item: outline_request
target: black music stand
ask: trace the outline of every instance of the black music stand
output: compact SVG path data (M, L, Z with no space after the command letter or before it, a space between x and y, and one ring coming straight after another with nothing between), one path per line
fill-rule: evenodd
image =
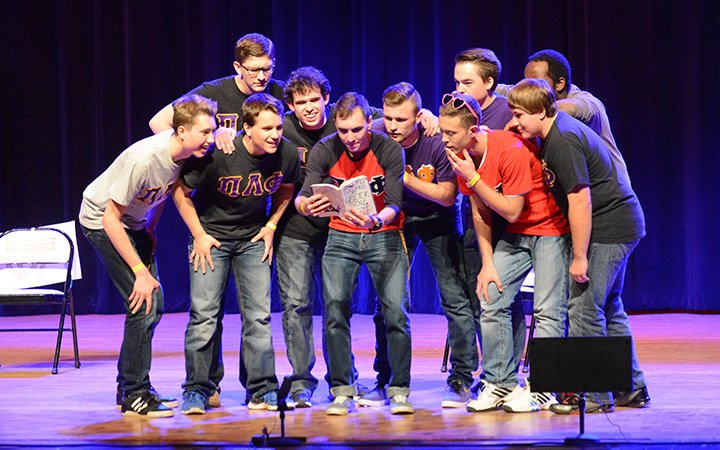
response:
M585 433L585 392L632 391L632 374L631 369L632 339L629 335L621 337L584 337L562 338L532 338L529 343L532 362L530 380L531 392L579 392L580 432L578 436L565 439L565 445L584 445L598 443L598 437Z
M285 436L285 412L287 409L287 404L286 400L289 393L292 381L291 378L285 376L278 392L278 408L281 427L281 433L279 437L273 437L269 435L266 427L263 427L262 434L253 436L251 440L251 444L256 447L290 447L297 446L307 443L307 437L289 437Z

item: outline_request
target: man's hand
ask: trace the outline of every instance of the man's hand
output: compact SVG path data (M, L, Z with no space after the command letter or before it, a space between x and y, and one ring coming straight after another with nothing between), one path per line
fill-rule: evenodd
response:
M472 179L477 172L474 163L467 150L463 148L463 154L465 159L462 159L451 150L445 149L446 153L450 163L455 173L463 178L467 181Z
M332 204L329 198L322 194L315 194L311 196L306 198L303 211L306 215L317 216L322 213L331 208Z
M134 283L133 290L129 298L130 303L129 307L132 314L137 313L142 307L143 301L145 304L145 309L146 315L149 315L152 309L154 291L160 288L160 283L152 276L147 268L143 268L136 273L136 279Z
M439 119L430 111L426 109L421 110L420 122L423 128L425 129L424 134L427 137L431 137L439 133L440 130L439 125Z
M499 292L503 292L503 287L498 274L494 265L489 265L483 264L482 268L477 278L477 286L476 293L479 299L484 299L486 303L490 303L488 290L490 283L495 283Z
M569 270L570 276L578 283L585 283L589 281L589 277L587 276L588 262L587 258L583 258L573 257Z
M251 239L251 242L254 243L262 239L264 241L265 249L261 261L262 262L268 261L268 264L272 264L273 248L274 230L267 226L263 226L259 232Z
M345 214L341 218L347 222L357 227L369 229L373 228L375 225L375 220L369 215L363 213L355 209L350 210L345 212Z
M194 271L197 272L200 264L202 271L205 275L208 265L210 269L214 271L214 264L211 255L211 248L215 246L218 250L221 246L220 242L213 237L207 234L206 234L201 237L194 240L193 249L189 257L189 261L193 264Z
M219 127L215 132L215 146L226 154L230 154L234 152L235 148L234 144L234 140L237 133L235 129L226 127Z

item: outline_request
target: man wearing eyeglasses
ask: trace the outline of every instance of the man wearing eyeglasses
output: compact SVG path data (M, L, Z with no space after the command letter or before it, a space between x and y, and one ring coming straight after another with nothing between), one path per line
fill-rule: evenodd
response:
M237 74L203 83L190 92L214 100L218 106L218 111L215 117L218 127L215 133L215 146L225 153L232 153L235 149L234 141L237 133L241 128L241 114L242 106L248 97L255 93L267 93L281 101L284 107L283 92L284 82L270 78L274 70L275 54L273 42L262 34L252 33L242 36L236 43L234 52L235 58L233 66ZM221 350L213 364L210 377L218 390L210 393L209 406L215 408L220 407L219 384L224 375L224 369ZM150 128L155 133L170 129L172 124L172 106L168 105L157 113L149 122ZM222 323L218 321L217 345L219 350L222 331Z
M560 337L564 335L567 306L567 276L569 240L569 226L546 186L541 162L538 157L538 149L530 142L512 132L479 128L483 111L473 97L462 94L445 94L440 111L440 124L448 158L457 175L461 193L470 196L473 222L477 235L483 265L477 279L477 295L481 302L482 364L481 389L477 399L468 403L467 410L471 412L490 411L500 407L509 412L530 412L548 408L558 402L551 393L532 393L528 384L521 388L517 375L520 350L513 338L521 327L524 335L525 324L512 321L512 313L522 282L531 269L535 270L534 314L537 321L536 337ZM493 223L492 210L509 222L494 249L491 242Z
M216 117L218 129L215 134L216 146L226 153L234 151L234 140L236 132L240 129L240 113L242 105L249 96L255 93L267 93L284 102L283 97L284 84L280 81L271 78L275 68L275 54L273 42L262 34L253 33L242 36L235 45L235 60L232 64L237 74L203 83L189 93L201 95L216 101L219 109ZM169 129L171 125L172 113L170 104L157 113L148 124L154 133Z

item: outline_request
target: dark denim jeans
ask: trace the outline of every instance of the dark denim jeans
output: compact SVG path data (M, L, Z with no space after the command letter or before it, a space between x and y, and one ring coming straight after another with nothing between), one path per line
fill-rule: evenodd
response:
M472 384L473 378L472 372L477 370L479 360L473 311L470 304L466 283L462 240L455 223L444 218L434 215L426 218L409 216L405 217L404 230L411 267L418 244L422 242L430 260L440 293L440 300L448 321L448 338L451 350L450 356L451 368L447 381L458 379L468 385ZM387 343L382 313L378 308L374 318L376 329L376 356L373 368L378 372L377 380L378 386L385 386L389 381L390 373L387 358Z
M288 358L293 369L291 392L303 390L315 391L319 381L311 373L316 360L313 333L313 303L316 274L316 264L321 261L326 244L325 240L315 243L280 235L275 246L275 260L280 297L282 305L282 322Z
M331 229L323 258L324 330L331 384L331 394L353 396L356 392L352 358L350 327L352 292L362 265L366 264L377 293L387 332L388 351L391 376L386 394L390 397L400 394L408 395L410 388L411 340L409 317L407 313L406 290L408 271L408 261L402 233L398 231L388 231L376 233L349 233Z
M84 235L88 239L125 302L126 313L123 337L118 362L118 371L117 380L119 388L127 395L148 390L151 385L149 377L152 353L152 339L155 329L161 318L163 310L163 299L162 288L153 293L153 304L150 314L146 314L144 307L135 314L131 314L128 299L133 290L135 275L119 254L103 229L93 230L81 227ZM127 230L128 236L136 251L153 276L159 281L156 262L152 249L153 244L149 235L144 231Z
M271 269L267 262L260 262L265 248L263 241L251 243L249 239L239 240L222 240L220 249L212 247L211 252L215 267L214 271L208 270L204 275L200 269L196 273L190 264L190 280L191 298L190 317L185 336L186 379L182 389L186 391L199 391L207 396L216 390L217 386L211 377L217 355L222 316L224 295L231 269L236 284L238 305L241 313L242 329L240 351L240 382L246 390L246 398L256 398L279 387L275 371L275 359L270 322L270 289ZM193 251L191 241L189 251Z
M588 259L588 274L589 282L581 284L570 279L568 311L570 337L621 336L632 336L628 318L624 308L621 296L624 285L625 273L628 259L639 241L622 244L608 244L590 243ZM639 389L645 386L644 376L639 364L633 341L632 348L632 368L633 390ZM592 400L604 404L611 404L613 400L610 393L596 393L597 398Z

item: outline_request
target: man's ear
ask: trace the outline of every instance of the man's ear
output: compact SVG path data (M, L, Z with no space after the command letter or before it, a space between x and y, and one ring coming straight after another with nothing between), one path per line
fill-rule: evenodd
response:
M323 98L323 102L326 107L329 103L329 98L330 94L328 92Z
M181 141L184 140L185 134L186 134L188 130L187 129L184 125L179 125L181 126L178 126L176 133L178 137Z
M246 123L243 123L243 129L246 136L250 137L250 131L251 127Z
M490 76L484 81L484 82L486 90L491 91L492 88L495 82L494 78Z
M233 67L237 74L241 76L242 77L241 65L238 61L234 61L233 63Z
M555 85L555 92L562 92L566 87L566 80L564 77L560 77Z
M423 112L421 108L416 115L415 122L415 124L420 124L423 116Z

